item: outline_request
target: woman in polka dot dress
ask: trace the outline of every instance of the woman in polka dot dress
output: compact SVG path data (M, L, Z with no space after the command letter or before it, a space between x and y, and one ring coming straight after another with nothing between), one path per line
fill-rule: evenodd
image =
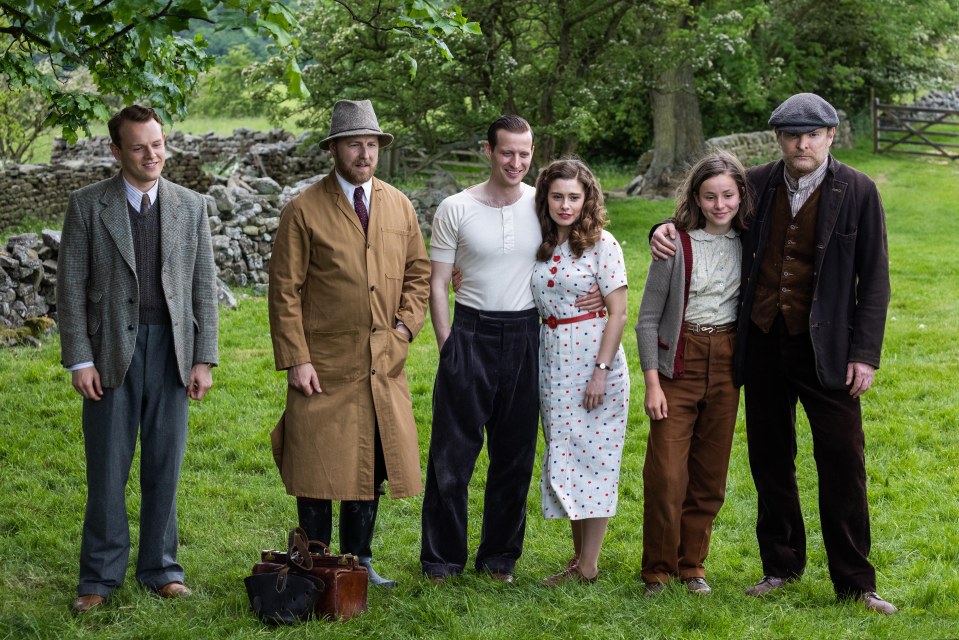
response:
M586 165L577 159L555 161L538 176L535 201L544 239L538 251L531 287L543 323L540 335L539 376L540 404L545 444L541 484L544 518L570 518L574 553L565 570L546 579L547 586L555 586L569 580L591 583L598 577L598 558L609 518L615 515L630 388L629 376L621 339L627 316L627 279L621 248L612 235L602 229L608 221L599 184ZM586 292L597 283L606 301L607 312L582 314L573 301Z

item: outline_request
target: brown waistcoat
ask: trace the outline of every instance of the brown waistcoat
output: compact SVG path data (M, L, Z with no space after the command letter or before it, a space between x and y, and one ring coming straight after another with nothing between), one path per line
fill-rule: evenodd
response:
M816 227L821 189L821 184L810 196L793 219L786 189L783 185L775 193L767 246L758 274L756 293L751 315L752 321L765 332L769 330L778 313L782 313L789 335L795 335L808 331L812 298L815 252Z

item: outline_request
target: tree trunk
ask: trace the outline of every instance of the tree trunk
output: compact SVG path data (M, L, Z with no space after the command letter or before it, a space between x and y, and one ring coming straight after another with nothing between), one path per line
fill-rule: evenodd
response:
M650 165L643 177L643 182L638 194L646 196L672 196L688 168L705 153L705 144L697 94L696 94L692 67L687 65L663 72L651 92L651 102L653 114L654 154Z

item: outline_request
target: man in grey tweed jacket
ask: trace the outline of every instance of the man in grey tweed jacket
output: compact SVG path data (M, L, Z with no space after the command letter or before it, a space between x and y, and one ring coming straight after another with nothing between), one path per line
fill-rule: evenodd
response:
M70 606L75 614L100 606L123 581L131 545L124 493L138 437L141 445L140 487L142 496L136 576L138 581L164 598L191 595L183 583L184 570L177 562L178 532L176 510L176 491L186 441L189 398L200 401L212 384L211 368L218 363L218 318L214 263L205 200L198 194L161 178L166 142L160 120L153 110L135 105L123 109L110 120L111 150L122 167L119 175L72 192L64 225L58 263L57 302L63 364L71 373L73 386L83 397L82 425L84 434L88 493L81 546L78 597Z

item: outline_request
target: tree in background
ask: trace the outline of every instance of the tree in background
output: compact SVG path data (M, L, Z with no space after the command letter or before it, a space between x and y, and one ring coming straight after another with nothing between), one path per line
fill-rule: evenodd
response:
M0 33L11 40L0 56L0 75L13 91L32 90L43 96L47 109L45 123L62 127L64 137L74 142L80 129L89 133L88 122L109 119L106 96L118 96L125 104L141 100L152 105L166 122L185 114L187 101L201 74L212 67L214 59L205 52L205 41L198 32L191 40L183 36L195 20L221 29L244 28L270 35L284 61L282 73L289 96L302 98L306 93L296 55L298 22L287 5L271 0L32 0L22 4L0 0ZM382 28L399 29L415 38L423 38L448 54L443 38L448 33L476 28L463 17L459 8L438 0L404 0L394 13L386 15L376 10ZM65 75L75 69L88 69L95 85L94 91L72 89L64 85Z
M273 117L279 120L296 112L303 127L321 129L328 120L330 107L337 98L371 98L382 121L412 145L430 150L476 142L483 138L488 123L506 111L524 114L535 124L537 152L544 158L574 151L598 131L595 114L620 96L633 94L637 79L624 66L617 50L627 47L629 40L624 22L630 19L636 0L532 0L504 3L494 0L471 0L463 10L483 27L480 38L456 33L447 40L456 57L450 60L399 34L362 28L350 16L329 11L332 3L307 8L299 15L306 32L302 40L304 79L312 94L306 102L291 101L269 81L276 73L276 66L260 69L258 97L271 105ZM407 72L410 55L420 62L414 76Z
M31 90L12 91L0 77L0 168L4 168L9 164L18 164L32 160L31 147L36 138L44 131L45 112L43 95Z
M110 118L105 96L118 96L126 103L144 100L152 105L166 122L185 113L187 97L193 89L200 73L212 67L213 59L205 54L203 37L189 39L178 35L188 29L193 19L226 28L243 26L269 32L286 53L292 73L287 74L292 90L300 91L291 33L296 25L294 15L282 4L261 0L34 0L20 6L0 1L0 31L12 40L0 58L0 74L14 91L27 88L42 95L47 105L46 124L62 127L64 138L74 142L80 129L89 132L88 122ZM64 77L75 69L88 69L93 80L94 91L65 87Z
M959 0L769 0L769 18L757 26L753 39L755 56L762 62L763 82L771 96L782 98L798 91L815 91L851 114L868 111L870 91L885 100L890 101L956 82L959 59Z
M253 51L245 44L234 45L225 55L218 58L214 68L201 77L199 91L196 97L189 101L190 114L212 117L235 118L264 115L265 105L255 98L250 88L248 80L249 71L255 60Z

